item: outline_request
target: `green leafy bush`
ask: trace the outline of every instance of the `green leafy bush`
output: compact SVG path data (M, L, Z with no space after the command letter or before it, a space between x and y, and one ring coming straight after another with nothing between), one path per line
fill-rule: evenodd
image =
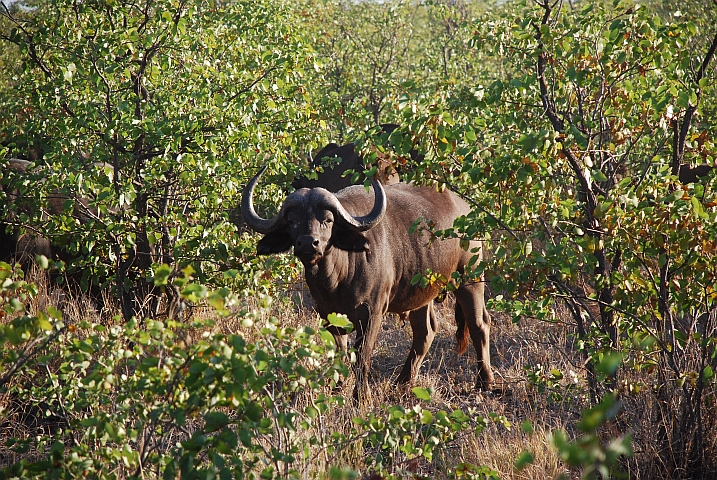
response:
M419 405L409 409L399 406L388 407L385 415L356 416L345 433L327 425L351 405L333 390L350 373L328 331L309 327L285 328L264 309L233 312L242 331L228 335L213 333L214 321L181 323L152 321L103 324L86 321L67 323L55 308L32 315L22 313L37 291L32 285L15 279L9 265L1 263L3 311L15 319L3 324L0 333L0 356L4 373L0 387L11 402L1 411L3 420L15 425L14 432L1 447L24 458L0 470L0 478L90 476L99 478L150 477L177 478L305 478L337 466L331 462L349 447L369 452L363 468L397 479L402 468L416 469L418 459L431 463L434 454L467 433L480 431L488 421L472 413L432 411ZM430 400L430 391L416 387L414 394L424 401ZM199 337L187 344L188 329ZM197 289L184 289L187 302Z

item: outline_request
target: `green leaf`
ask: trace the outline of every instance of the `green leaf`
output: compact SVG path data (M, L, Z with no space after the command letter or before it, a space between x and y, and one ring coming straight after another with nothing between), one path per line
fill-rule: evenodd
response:
M588 140L582 132L575 127L576 126L571 125L569 129L570 133L574 136L576 143L580 149L586 149L588 146Z
M476 134L473 128L471 127L467 127L464 133L465 138L467 142L472 143L476 141L477 139Z
M307 406L305 410L305 412L306 416L312 419L316 418L319 414L319 412L315 407L311 406Z
M430 401L432 390L431 388L414 387L412 390L413 394L418 398L425 401Z
M692 196L690 199L693 211L694 212L696 217L700 218L707 219L708 217L705 212L700 201L699 200L696 196Z
M208 291L207 287L201 284L197 283L188 283L185 287L181 292L181 296L191 302L196 303L207 296Z
M335 348L336 344L334 336L327 330L323 329L319 331L319 334L321 339L324 344Z
M8 263L1 261L0 262L0 280L4 280L13 276L13 268Z
M601 425L605 422L615 417L622 407L622 403L616 400L613 394L606 394L598 405L583 411L582 418L578 423L578 428L584 433L592 433Z
M228 416L221 412L210 412L206 414L205 413L204 417L206 424L206 432L213 432L218 430L224 427L229 424L230 420Z
M518 139L518 144L522 146L521 150L523 154L528 154L532 152L536 148L537 144L537 137L531 133L527 133L523 135Z
M591 171L591 175L593 179L597 182L606 182L608 179L606 175L600 170L596 169L592 170Z
M421 413L421 423L425 425L425 424L429 424L433 422L433 415L429 410L425 409L423 409ZM430 395L429 398L430 400Z
M46 256L44 255L35 255L35 258L36 262L41 269L46 270L49 268L49 262Z
M25 306L18 298L14 297L9 300L9 303L12 308L14 312L19 312L25 310Z
M220 314L226 314L230 312L226 308L227 291L219 290L210 292L207 296L207 300L210 305Z
M596 372L601 373L605 375L611 375L615 373L622 362L625 355L622 352L612 351L603 355L595 367Z
M169 277L171 273L171 269L169 265L165 264L161 264L154 272L153 281L155 286L159 286L166 285Z
M263 417L263 409L259 403L252 401L247 404L245 410L245 414L248 419L254 422L259 422Z
M702 371L701 378L702 382L707 382L713 378L714 377L714 373L713 368L709 365L705 365L704 369Z
M62 320L63 316L63 315L62 311L51 305L48 305L47 310L48 315L52 318L56 320Z
M80 421L80 425L84 427L91 427L99 425L99 421L97 417L89 417Z
M63 72L63 76L65 80L66 81L71 84L72 82L73 76L76 70L76 66L74 63L70 63L67 67Z
M524 433L529 434L529 435L534 433L534 428L531 421L529 420L524 420L521 424L521 429Z
M345 314L337 313L332 313L327 316L327 321L332 325L341 328L345 329L352 326L351 322Z
M44 315L38 317L38 324L39 328L45 331L50 331L54 330L52 325Z
M535 457L533 453L527 450L523 450L519 455L515 462L515 468L519 471L531 464L535 461Z
M674 191L669 195L664 198L664 203L669 204L673 203L678 200L683 198L684 194L684 191L680 189L677 189Z
M332 466L329 470L329 480L355 480L360 478L359 473L347 467L343 468Z
M50 452L53 460L57 461L63 458L65 451L65 447L64 443L58 440L59 441L55 441L51 447Z

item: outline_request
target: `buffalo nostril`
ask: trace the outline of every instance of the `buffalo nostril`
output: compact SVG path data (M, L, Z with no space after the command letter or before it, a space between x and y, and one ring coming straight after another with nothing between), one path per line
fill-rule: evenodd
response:
M296 251L307 253L311 252L312 253L318 251L320 242L319 239L315 238L311 236L302 236L296 240L295 247Z

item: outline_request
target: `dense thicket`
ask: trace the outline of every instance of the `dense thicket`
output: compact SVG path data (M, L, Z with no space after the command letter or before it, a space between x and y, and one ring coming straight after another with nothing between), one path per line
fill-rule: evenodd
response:
M469 201L475 211L443 234L486 240L492 253L471 274L490 283L492 309L509 314L518 325L529 319L562 324L573 340L566 355L579 357L580 393L572 408L585 411L583 420L553 434L552 441L566 465L589 477L626 469L637 478L711 478L717 471L715 372L717 365L715 141L717 17L715 2L630 2L308 1L39 1L0 6L0 157L32 160L28 175L16 175L0 160L3 229L47 237L56 248L51 259L38 258L54 279L117 302L120 317L111 326L72 322L55 306L36 310L38 291L7 263L1 263L3 320L0 335L0 421L19 422L11 405L29 405L52 426L7 439L16 454L0 477L39 475L159 476L320 477L341 462L348 445L358 444L372 454L367 468L399 478L405 461L423 457L443 477L489 478L498 474L473 464L433 460L436 452L489 422L458 410L392 407L384 418L360 412L351 430L327 433L321 419L347 406L330 388L346 370L322 329L286 328L253 306L280 298L300 273L291 257L256 258L255 237L245 231L236 209L241 188L262 164L269 164L268 180L254 199L268 214L276 209L295 174L307 165L307 153L329 141L357 141L369 166L384 151L405 180L451 188ZM526 380L555 396L566 389L563 371L533 365L525 369ZM224 335L199 322L187 307L199 304L215 307L217 319L227 315L240 335ZM207 330L206 337L188 348L176 340L186 327L176 319ZM381 122L402 125L388 147L368 130ZM535 460L528 453L517 460L521 468ZM332 470L333 478L349 478L352 472ZM412 147L425 155L409 157Z

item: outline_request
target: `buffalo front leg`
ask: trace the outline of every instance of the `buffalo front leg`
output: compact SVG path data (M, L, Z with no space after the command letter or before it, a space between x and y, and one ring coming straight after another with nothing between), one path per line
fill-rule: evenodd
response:
M345 329L328 324L326 324L326 328L332 335L336 343L336 350L339 355L343 355L344 359L348 362L348 335ZM344 379L340 378L337 382L333 390L336 391L340 391L343 387L344 383Z
M456 298L457 302L455 314L459 330L458 336L467 329L476 351L478 362L478 377L476 386L478 390L488 391L492 388L494 380L490 359L490 327L491 319L484 302L484 287L482 283L475 283L462 286L456 292Z
M337 351L344 354L348 353L348 335L345 329L331 325L327 325L326 328L332 335L337 345Z
M401 372L397 379L398 383L410 383L420 369L420 366L434 339L437 328L435 313L433 307L433 302L431 302L423 307L409 312L409 319L412 330L413 338L412 346L407 359Z
M356 353L356 361L354 368L356 379L356 383L353 396L355 401L360 404L365 399L370 398L369 382L368 384L372 353L379 333L382 316L372 312L370 307L366 304L362 304L356 311L356 318L352 320L356 328L356 338L354 346Z

